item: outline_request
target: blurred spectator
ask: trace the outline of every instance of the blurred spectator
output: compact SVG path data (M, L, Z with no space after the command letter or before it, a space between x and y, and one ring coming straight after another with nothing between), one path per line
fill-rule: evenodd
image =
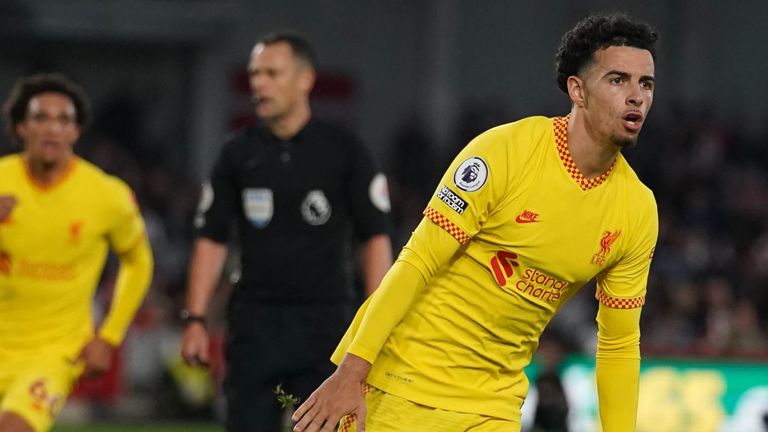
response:
M538 399L536 407L532 432L568 432L567 420L569 408L559 370L566 348L556 332L548 332L542 335L535 359L540 368L535 384L538 394Z
M422 211L432 191L432 186L437 180L437 171L436 156L433 151L430 137L422 127L423 122L412 119L399 128L394 140L392 154L389 165L389 185L392 204L392 210L393 220L397 228L393 240L396 251L403 246L422 217Z

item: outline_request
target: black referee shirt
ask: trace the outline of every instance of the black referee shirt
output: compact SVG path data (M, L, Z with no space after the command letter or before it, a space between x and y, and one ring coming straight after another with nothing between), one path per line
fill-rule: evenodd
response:
M280 303L342 302L354 299L351 252L353 239L365 240L375 235L388 233L389 199L385 177L376 169L368 152L350 133L323 121L312 119L295 137L286 141L279 140L262 123L252 126L226 142L213 168L210 180L204 187L196 223L199 235L226 244L231 231L231 223L235 220L241 250L242 276L235 292L238 301Z

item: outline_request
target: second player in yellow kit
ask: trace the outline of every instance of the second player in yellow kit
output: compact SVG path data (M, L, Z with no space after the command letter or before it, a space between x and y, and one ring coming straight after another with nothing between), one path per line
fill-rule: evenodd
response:
M25 145L22 153L0 158L0 199L5 207L0 215L0 365L0 431L48 431L80 374L95 375L104 371L114 348L120 344L131 320L146 292L152 272L152 258L142 218L132 193L126 184L73 154L71 148L79 134L79 122L73 102L79 97L72 83L57 75L41 75L21 80L13 92L12 101L6 108L7 120L15 126L15 137ZM92 300L110 248L119 256L120 266L111 309L96 331L92 317Z
M0 159L0 194L14 192L19 203L9 218L0 225L0 255L4 263L0 278L0 315L4 316L0 323L0 351L18 355L39 351L42 346L47 351L55 349L74 361L84 343L93 336L91 301L110 247L118 254L131 250L145 238L144 225L131 191L122 181L107 175L83 159L73 158L67 175L60 183L49 187L41 187L31 179L21 156L13 155ZM100 336L116 346L122 339L128 324L124 318L112 314L99 331Z

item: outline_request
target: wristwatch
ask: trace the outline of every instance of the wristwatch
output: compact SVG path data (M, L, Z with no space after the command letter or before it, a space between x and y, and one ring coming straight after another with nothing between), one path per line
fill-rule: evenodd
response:
M183 309L180 313L180 320L185 326L190 324L194 322L197 322L203 325L204 327L207 326L207 319L205 315L198 315L194 314L187 309Z

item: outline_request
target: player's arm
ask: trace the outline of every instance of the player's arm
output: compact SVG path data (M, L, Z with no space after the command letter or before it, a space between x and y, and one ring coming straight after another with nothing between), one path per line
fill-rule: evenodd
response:
M379 351L396 325L400 322L434 273L454 255L460 246L457 240L430 220L424 218L416 229L395 263L386 274L379 288L363 306L364 313L358 313L333 357L343 356L336 371L299 407L292 419L298 422L294 430L300 431L328 422L335 424L342 415L352 413L363 419L365 407L362 391L362 386Z
M596 376L599 399L599 410L603 430L613 432L635 431L639 389L640 353L640 323L641 308L619 309L601 303L597 313L598 335L596 362Z
M371 301L365 314L361 319L360 326L347 349L347 353L363 359L372 364L392 330L403 318L417 296L436 272L455 255L460 246L457 240L431 220L424 218L417 227L395 263L384 278L377 294Z
M425 217L416 229L395 263L387 273L378 289L363 306L365 313L358 313L332 358L340 367L298 409L292 419L297 422L294 431L316 431L325 423L324 429L336 423L342 415L356 414L358 427L364 427L365 405L362 388L372 365L392 331L400 322L436 272L454 256L462 245L467 243L480 230L483 223L508 195L507 191L515 185L509 167L509 134L507 129L495 129L480 135L462 150L445 173L425 212Z
M78 356L78 360L84 364L83 377L97 376L106 371L110 364L113 351L122 341L133 317L143 301L151 281L154 264L150 245L146 233L145 224L133 193L125 183L114 177L107 177L102 185L96 186L94 190L104 194L103 217L111 223L106 235L111 248L117 256L120 263L112 301L108 312L95 337L85 345Z
M99 329L97 337L87 343L82 350L78 359L84 363L84 370L82 376L86 378L97 376L105 372L110 366L113 350L120 345L135 314L142 302L150 285L153 269L153 259L149 243L145 234L141 234L135 244L127 249L117 254L120 264L112 302L107 315Z
M596 376L598 392L600 417L603 431L612 432L635 431L639 394L640 357L640 319L642 307L645 301L646 287L658 231L658 221L655 203L651 196L646 206L635 213L641 215L634 230L635 235L624 239L631 247L626 255L611 268L598 276L596 297L599 301L597 320L598 326L598 338L596 358Z
M370 238L362 244L360 252L362 256L366 297L370 296L378 287L387 272L392 265L392 248L389 236L381 233Z
M209 305L221 275L228 252L228 248L226 245L201 236L195 243L190 261L185 309L188 314L182 341L181 354L184 360L191 365L200 365L207 366L210 362L208 333L205 320L207 315Z

